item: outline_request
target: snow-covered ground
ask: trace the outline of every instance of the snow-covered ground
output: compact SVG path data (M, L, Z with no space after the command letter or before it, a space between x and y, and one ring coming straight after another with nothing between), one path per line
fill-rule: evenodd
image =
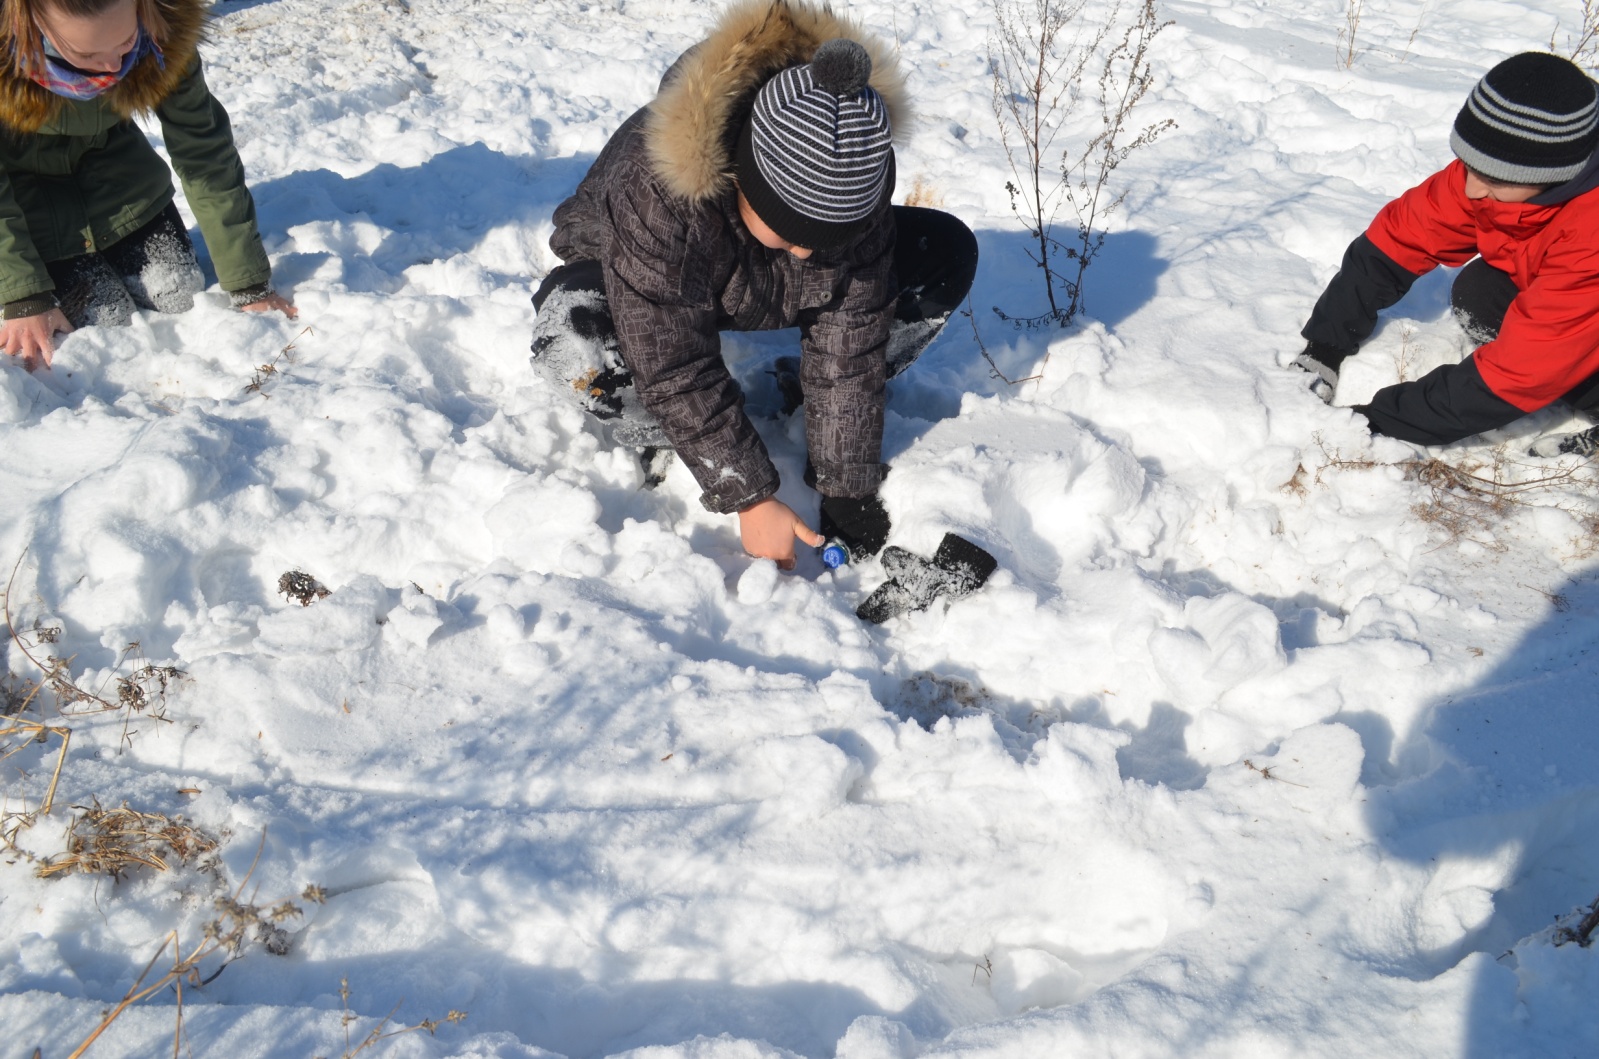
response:
M979 231L984 258L972 300L984 344L1016 386L992 376L963 318L891 389L886 493L898 543L924 552L951 530L989 546L1002 569L980 595L872 628L853 617L876 565L830 574L808 555L793 577L741 555L733 520L706 514L680 465L659 490L527 367L530 286L550 267L550 216L614 129L717 10L683 0L232 0L218 5L207 75L234 117L278 277L303 311L301 322L234 314L214 288L192 313L72 335L45 376L0 366L0 559L21 562L9 599L16 628L57 625L77 684L111 688L125 644L187 674L168 691L167 720L75 712L56 811L16 840L39 857L59 851L74 803L184 815L223 841L221 879L266 901L323 885L280 957L257 948L181 1000L192 1055L246 1059L340 1054L345 978L355 1042L386 1013L407 1024L461 1009L467 1021L376 1045L392 1056L907 1059L914 1056L1593 1056L1599 955L1550 942L1551 925L1599 892L1597 502L1586 465L1523 459L1530 437L1568 424L1557 411L1432 456L1518 481L1569 471L1498 512L1445 496L1402 464L1417 452L1316 401L1287 364L1305 316L1347 244L1384 202L1448 161L1448 123L1480 72L1574 20L1577 0L1399 0L1365 5L1352 68L1336 60L1344 0L1169 0L1141 120L1180 123L1117 173L1130 196L1088 281L1089 320L1072 332L1015 332L990 312L1039 313L1043 294L1010 211L985 62L986 4L863 0L835 5L898 41L921 116L898 171ZM0 1018L9 1054L63 1057L91 1031L173 930L195 943L222 882L198 870L38 880L29 861L0 863ZM1342 405L1464 353L1441 273L1422 281L1345 373ZM781 419L766 369L792 334L726 340L796 507L810 513L799 420ZM120 1016L90 1054L146 1057L171 1049L177 995L169 990ZM7 809L37 806L56 759L53 741L6 760ZM299 568L334 590L304 609L276 593L279 575ZM13 644L10 670L37 676Z

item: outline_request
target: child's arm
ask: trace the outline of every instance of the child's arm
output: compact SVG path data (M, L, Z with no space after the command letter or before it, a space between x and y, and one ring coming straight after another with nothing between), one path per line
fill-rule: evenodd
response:
M605 203L613 233L609 256L604 263L606 293L624 361L633 372L640 401L659 422L675 450L702 488L701 503L713 513L734 514L776 494L780 479L759 436L743 410L743 395L721 356L716 301L720 287L733 266L733 248L720 212L673 197L642 162L634 161L610 177Z
M247 185L244 168L235 144L228 114L206 86L198 57L191 70L156 110L172 163L182 183L185 197L199 224L222 287L231 294L244 294L246 301L235 300L241 308L284 308L288 303L270 290L271 270L259 233L254 202Z
M32 370L41 363L48 367L53 359L55 333L70 333L73 329L55 303L54 286L30 235L25 216L16 202L8 174L0 166L0 301L4 306L0 328L0 350L7 354L22 357L25 368Z
M1496 337L1459 364L1441 366L1419 380L1381 389L1368 405L1355 407L1369 418L1373 431L1422 444L1443 444L1506 425L1525 414L1544 407L1599 372L1599 260L1599 249L1588 235L1599 208L1583 210L1574 206L1572 216L1563 221L1568 230L1553 239L1533 281L1514 298Z
M884 420L885 352L897 296L892 284L895 232L892 224L886 224L851 254L856 259L849 278L830 304L802 324L801 384L805 395L806 434L817 490L825 496L862 497L874 494L882 479L881 448Z

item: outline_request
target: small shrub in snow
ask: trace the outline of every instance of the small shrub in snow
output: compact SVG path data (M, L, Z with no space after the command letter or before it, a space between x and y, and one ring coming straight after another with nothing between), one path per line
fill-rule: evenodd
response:
M1364 0L1346 0L1343 16L1343 27L1339 30L1336 52L1338 64L1345 69L1351 69L1358 55L1357 46L1358 33L1363 13Z
M1557 42L1559 24L1550 37L1549 50L1558 54L1563 54L1576 64L1599 72L1599 0L1583 0L1581 14L1575 35L1567 32L1563 48Z
M1128 191L1112 189L1113 173L1133 151L1152 142L1177 123L1169 118L1138 128L1130 124L1132 112L1153 84L1148 50L1157 34L1171 22L1161 22L1156 0L1135 0L1126 16L1122 0L1115 0L1100 21L1084 20L1085 0L993 0L997 24L988 44L993 109L1014 178L1007 185L1012 209L1036 246L1028 255L1042 272L1050 310L1041 316L1014 320L995 307L996 314L1020 326L1068 325L1084 308L1084 275L1105 243L1104 224L1124 200ZM1077 151L1057 146L1058 136L1085 109L1099 117L1097 129ZM1056 217L1064 206L1070 206L1077 219L1076 237L1061 241L1054 234Z

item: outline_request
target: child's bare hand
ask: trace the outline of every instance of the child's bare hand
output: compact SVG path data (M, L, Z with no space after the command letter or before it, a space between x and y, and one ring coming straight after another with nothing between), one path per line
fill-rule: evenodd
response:
M824 539L807 525L788 507L774 497L761 501L738 513L742 546L753 557L773 559L782 570L793 570L795 563L794 542L796 538L814 547L824 544Z
M269 294L266 298L240 307L243 312L266 312L274 310L280 311L288 318L292 320L297 318L298 312L289 300L274 292Z
M67 334L75 330L58 307L47 312L0 322L0 350L7 354L21 357L25 368L31 372L41 364L49 368L53 360L55 333Z

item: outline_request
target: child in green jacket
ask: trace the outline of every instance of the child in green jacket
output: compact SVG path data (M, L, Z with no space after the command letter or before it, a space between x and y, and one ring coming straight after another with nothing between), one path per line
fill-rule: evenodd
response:
M290 302L273 291L255 213L226 113L204 84L197 48L206 12L202 0L0 0L0 195L0 350L21 357L28 368L51 363L55 336L81 326L126 324L136 308L186 312L203 283L190 238L173 201L172 174L131 119L135 113L153 112L162 125L165 143L210 251L220 282L238 309L296 314Z

